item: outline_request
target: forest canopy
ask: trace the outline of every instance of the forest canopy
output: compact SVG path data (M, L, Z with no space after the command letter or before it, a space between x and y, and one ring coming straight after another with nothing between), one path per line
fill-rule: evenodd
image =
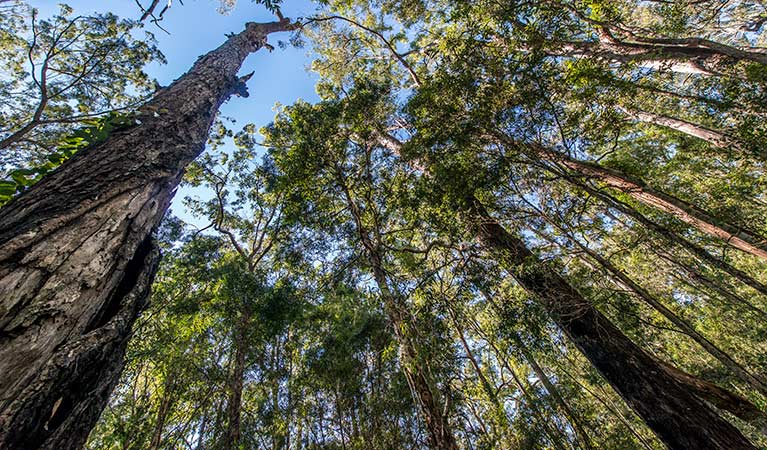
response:
M436 449L767 449L767 3L741 0L370 0L309 0L193 2L138 0L116 12L86 1L51 8L34 1L0 0L0 449L222 449ZM164 86L154 78L169 60L185 18L209 13L243 17L256 12L267 21L227 22L232 32L191 43L199 59L171 67L175 80ZM310 70L315 96L275 105L272 120L254 119L276 102L270 84L291 84L289 73ZM283 63L292 52L304 54L303 66ZM242 67L258 51L254 73Z

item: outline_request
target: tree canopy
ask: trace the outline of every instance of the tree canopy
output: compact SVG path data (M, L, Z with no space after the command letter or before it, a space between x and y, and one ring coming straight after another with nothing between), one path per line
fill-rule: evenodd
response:
M249 123L248 117L199 119L205 153L171 163L183 186L175 201L185 220L168 213L154 234L163 253L148 305L137 307L122 374L85 445L87 449L603 449L767 448L767 22L767 4L737 0L540 0L533 2L430 0L323 0L302 18L284 19L278 2L256 1L278 16L277 31L290 31L289 44L307 49L320 101L276 105L272 123ZM165 124L176 141L188 131L155 106L170 90L158 89L144 70L147 63L164 59L152 32L163 32L163 17L198 5L139 1L134 19L105 14L82 16L66 5L51 19L18 2L0 2L1 117L0 142L0 204L19 205L32 186L148 122ZM245 94L249 76L221 80L220 96L192 104L214 115L224 96ZM0 300L0 323L11 337L18 304ZM234 38L201 58L189 73L228 55ZM142 140L166 142L161 131ZM183 97L170 104L187 113ZM223 11L245 5L222 1ZM265 33L253 47L268 46ZM65 188L47 194L67 196Z

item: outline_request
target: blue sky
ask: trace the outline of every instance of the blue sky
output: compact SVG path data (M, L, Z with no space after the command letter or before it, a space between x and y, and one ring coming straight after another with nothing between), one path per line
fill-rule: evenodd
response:
M154 33L158 42L158 46L167 58L167 65L153 64L146 68L147 73L164 86L183 74L199 56L215 48L224 42L226 33L242 31L245 22L269 22L277 19L261 5L254 4L248 0L239 0L234 9L227 14L218 13L219 4L217 0L186 0L182 6L178 0L174 0L172 8L167 12L161 24L167 33L148 23L146 29ZM250 96L246 98L234 97L221 107L221 114L236 119L238 127L247 123L254 123L260 127L270 122L274 116L274 106L276 102L286 105L294 103L298 98L315 103L318 99L314 89L316 75L307 70L311 57L308 48L279 48L276 44L279 39L288 40L288 32L270 35L269 40L277 48L272 52L261 50L251 55L240 70L242 74L256 71L248 84ZM133 0L66 0L62 2L30 0L29 4L39 9L42 18L57 12L59 3L65 3L74 8L76 15L110 11L122 17L138 18L141 12ZM317 6L309 0L285 0L281 10L286 17L294 18L312 16ZM182 188L176 195L172 208L173 213L191 223L200 224L184 212L180 202L184 196L199 193ZM141 0L142 4L148 5L149 0Z

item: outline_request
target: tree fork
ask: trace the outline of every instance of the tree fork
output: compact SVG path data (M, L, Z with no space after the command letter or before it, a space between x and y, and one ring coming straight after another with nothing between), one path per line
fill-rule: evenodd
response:
M230 37L223 45L200 58L187 73L159 92L140 110L135 126L115 132L103 142L78 152L73 158L3 208L0 220L0 423L0 448L9 450L78 449L84 444L122 370L124 353L131 327L145 304L160 253L148 238L162 219L187 164L203 151L210 127L221 104L243 85L236 75L247 55L265 46L267 34L296 28L288 19L263 24L247 23L244 31Z

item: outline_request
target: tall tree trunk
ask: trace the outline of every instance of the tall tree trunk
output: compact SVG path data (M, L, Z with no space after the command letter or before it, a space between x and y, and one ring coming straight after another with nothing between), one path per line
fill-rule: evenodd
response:
M730 65L742 61L749 61L767 65L767 54L755 49L747 50L701 38L647 38L632 36L628 39L620 39L613 35L612 31L603 26L597 26L595 30L598 37L597 41L563 42L550 52L555 55L579 56L588 56L622 64L632 63L657 70L669 70L674 72L704 75L718 75Z
M242 397L246 364L246 357L248 345L246 338L251 319L251 314L249 309L245 307L234 331L233 341L234 345L234 362L228 385L229 385L229 397L227 403L227 426L225 442L228 449L236 450L240 448L241 434L241 423Z
M458 449L443 403L427 369L418 358L417 345L412 336L416 332L408 315L407 306L398 292L389 286L388 277L383 265L383 252L378 229L369 230L362 222L360 209L351 192L342 173L337 173L336 180L344 195L355 222L356 229L365 251L372 270L374 279L381 295L388 318L395 331L395 336L400 347L401 366L414 396L414 400L419 404L427 430L430 448L437 450L454 450Z
M657 126L671 129L692 137L705 141L719 148L732 148L740 151L738 143L728 136L721 132L707 128L701 125L669 116L642 111L629 110L624 108L619 108L629 117L640 122L649 123Z
M195 450L205 450L205 437L207 429L207 426L209 418L208 413L206 408L203 413L199 430L197 434L197 442Z
M563 397L534 357L532 353L527 347L518 333L514 330L510 335L515 344L536 375L541 381L549 394L554 401L557 409L567 418L584 449L592 449L593 447L589 436L581 422L572 409ZM493 297L484 289L479 289L485 299L492 305L496 312L502 311Z
M686 249L698 259L727 274L762 294L767 296L767 286L746 273L723 260L714 256L703 247L682 237L665 227L649 219L634 208L604 192L596 189L582 181L566 175L566 179L571 183L604 202L607 205L613 207L664 238L669 242L680 246Z
M151 450L159 450L166 419L173 403L175 379L172 374L167 374L163 386L163 391L160 404L158 410L153 433L149 448Z
M680 260L663 249L653 249L654 254L670 263L683 269L687 276L683 276L672 273L672 276L680 282L688 286L713 300L717 299L726 303L732 306L736 306L762 316L762 320L767 318L767 311L747 300L719 282L713 280L708 276L700 272L699 269L684 261Z
M422 411L428 435L429 447L434 450L459 450L456 442L440 397L433 383L423 365L419 362L412 346L400 344L400 350L404 373ZM396 328L399 324L393 324Z
M671 215L677 219L692 226L700 232L721 240L727 244L740 250L761 258L767 260L767 239L755 232L721 220L704 210L683 200L648 186L643 180L635 179L620 171L608 168L589 162L577 160L557 151L533 144L528 146L535 155L549 161L560 164L581 176L599 180L609 187L625 193L641 203L647 205Z
M380 258L373 257L376 282L381 290L387 314L395 331L395 335L400 347L400 354L403 371L417 402L420 406L427 430L430 448L434 450L459 450L444 407L444 402L431 377L428 369L419 358L413 336L415 331L407 315L406 305L389 288L380 264Z
M566 238L584 253L593 259L605 270L614 277L611 281L635 295L677 327L679 331L692 339L742 381L763 395L767 395L767 384L760 378L750 372L738 363L732 357L701 334L691 325L667 307L657 298L627 275L624 271L565 231L556 223L542 212L538 211L547 222L562 232ZM555 239L542 231L535 231L542 237L550 242L557 243ZM761 426L767 422L767 415L760 420ZM585 258L581 258L593 269L595 268Z
M501 351L490 336L483 332L479 326L475 323L475 329L483 335L483 337L493 350L497 360L501 363L501 367L505 369L512 377L516 386L526 399L529 405L533 415L544 433L548 436L554 448L558 450L564 449L565 445L562 438L562 431L550 420L544 415L542 409L537 406L536 401L537 396L533 391L526 377L519 375L507 358L507 354Z
M512 337L525 359L531 367L536 375L541 381L549 394L554 400L557 407L573 426L573 428L584 449L590 449L594 448L588 434L583 427L580 421L570 406L562 396L559 391L539 364L533 355L518 335L515 332Z
M696 395L660 362L639 348L560 276L536 257L521 240L508 232L491 216L477 199L471 196L467 199L466 210L468 224L486 250L495 256L503 267L510 272L520 285L538 299L540 303L570 339L622 397L671 450L703 449L731 450L755 448L736 428L721 417Z
M264 45L267 34L292 28L288 20L266 24L248 23L246 29L197 61L189 72L161 91L141 109L140 123L111 135L107 140L84 150L2 209L0 220L0 374L0 449L80 449L99 415L122 369L124 349L133 323L145 304L159 254L149 235L163 217L186 165L204 149L207 135L218 108L232 93L245 91L236 74L246 56Z

